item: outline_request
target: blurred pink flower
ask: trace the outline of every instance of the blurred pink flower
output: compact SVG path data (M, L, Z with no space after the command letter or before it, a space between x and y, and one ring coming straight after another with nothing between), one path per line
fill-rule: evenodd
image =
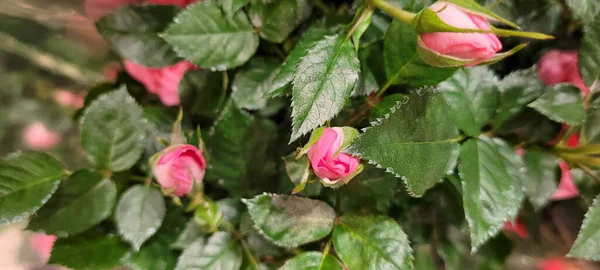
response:
M124 61L125 70L135 79L144 85L149 93L158 95L163 104L170 106L180 105L179 90L179 84L185 73L189 70L197 68L191 63L186 61L182 61L174 65L161 68L151 68L140 65L128 60Z
M54 91L53 96L56 102L64 106L71 107L75 109L79 109L83 107L84 103L84 98L80 95L79 95L67 90L58 90Z
M24 131L24 141L26 145L30 148L38 150L43 150L51 148L55 145L60 142L62 138L59 134L49 130L47 128L43 123L39 122L34 122L26 127Z
M86 0L84 6L84 8L88 17L94 21L96 21L102 17L108 14L114 10L122 6L133 4L140 4L144 2L141 0Z
M569 167L567 163L563 161L560 161L559 164L561 171L561 177L560 182L557 189L551 198L554 200L564 200L574 198L579 196L580 192L575 184L574 184L572 175Z
M181 7L184 7L192 3L196 2L196 0L134 0L86 0L84 6L87 16L91 19L95 21L99 20L102 17L110 13L114 10L122 6L136 4L144 4L169 5L173 5Z
M41 233L36 233L31 236L30 242L33 249L37 251L39 255L46 264L50 257L54 244L57 239L57 237L53 235L48 235Z
M539 261L537 266L539 270L580 270L585 269L576 263L564 258L565 257L552 257L550 258L546 258L540 261Z
M513 232L514 233L520 237L524 239L528 237L528 233L527 228L521 221L518 217L515 222L511 222L507 221L504 222L504 229L507 231Z
M540 58L537 69L537 75L541 81L550 86L560 83L570 83L577 87L582 91L582 95L585 96L589 92L589 88L584 83L581 77L578 67L578 51L571 51L551 50Z
M118 74L122 69L121 63L117 62L111 62L104 67L102 72L105 79L106 80L112 82L116 81Z

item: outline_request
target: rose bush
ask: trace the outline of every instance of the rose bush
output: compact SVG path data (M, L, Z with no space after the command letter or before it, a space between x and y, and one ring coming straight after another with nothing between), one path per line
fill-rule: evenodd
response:
M0 239L12 239L0 256L0 268L23 269L48 265L78 269L469 269L595 269L600 252L600 102L597 91L600 86L600 5L593 1L446 0L442 1L374 0L279 0L180 1L172 0L87 0L75 3L16 4L0 16L0 145ZM2 234L23 230L21 238ZM5 261L1 255L18 253Z

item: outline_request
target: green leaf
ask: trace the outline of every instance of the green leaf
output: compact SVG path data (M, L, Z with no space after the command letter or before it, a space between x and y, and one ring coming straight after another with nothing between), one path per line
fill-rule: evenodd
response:
M167 29L162 36L173 48L178 55L204 68L215 70L223 70L233 68L244 64L256 51L259 41L257 34L255 33L246 16L243 12L238 12L230 17L225 16L215 4L209 1L192 5L178 14L171 25Z
M501 128L504 123L519 113L527 104L541 96L546 88L537 78L534 68L524 70L519 70L511 73L502 79L500 83L500 89L501 93L499 106L495 116L491 121L495 131Z
M600 13L600 3L596 0L566 0L565 2L571 11L575 18L576 18L585 24L590 26L594 24L593 22L596 15Z
M477 2L469 0L448 0L446 1L456 5L471 12L479 15L494 21L498 21L504 24L513 28L519 29L519 26L503 18L486 8L481 6Z
M265 94L273 79L277 73L280 63L277 59L273 58L255 57L236 74L232 86L232 98L239 107L239 108L251 110L259 110L264 108L267 104L267 100L262 96Z
M177 257L172 250L169 249L169 245L167 237L162 236L159 238L154 238L146 243L144 245L138 252L129 254L129 256L124 259L125 265L133 270L161 270L174 269L177 261Z
M462 190L465 214L470 229L471 245L473 252L493 236L498 233L503 226L504 221L512 221L516 217L523 198L521 166L519 158L509 146L499 139L491 139L481 135L479 139L473 138L463 144L460 157L459 172L462 182Z
M249 2L251 0L216 0L217 4L223 9L226 14L230 16L234 14Z
M356 25L355 30L352 35L352 40L356 51L358 52L360 40L362 36L371 23L371 19L373 14L373 9L370 7L362 6L364 7L356 12L355 18L352 25Z
M178 62L180 59L165 41L158 36L158 33L164 31L179 9L174 6L158 6L150 5L136 6L133 5L120 8L99 20L96 24L98 31L112 46L123 58L130 60L144 66L153 67L160 67L172 65Z
M230 101L225 106L223 111L210 131L207 140L208 149L211 159L210 161L211 165L210 170L223 180L218 183L231 192L235 196L239 196L251 193L250 190L260 183L257 179L268 178L269 173L268 168L271 161L267 155L267 148L270 142L277 133L274 124L268 120L258 119L237 108L234 103Z
M179 90L181 98L181 106L184 108L189 108L189 113L193 116L200 116L208 118L216 118L216 117L224 104L227 92L223 90L223 78L224 76L222 72L212 72L208 70L200 69L186 72L182 80L179 85Z
M183 232L180 234L175 242L171 244L171 247L177 249L185 249L191 245L195 241L199 238L209 233L208 231L197 223L193 217L189 222L187 222Z
M124 86L116 91L102 95L89 106L84 113L81 123L81 142L88 155L89 159L93 162L98 169L108 169L115 172L127 170L137 162L142 153L140 142L143 137L145 130L145 126L142 109L128 93Z
M336 251L341 259L349 269L370 269L375 266L380 269L413 269L413 261L412 250L407 236L396 222L391 218L384 216L366 216L346 215L341 217L340 222L335 225L333 235L333 243Z
M600 40L600 15L597 15L595 21L584 27L584 35L579 50L578 65L583 80L586 86L590 87L595 83L597 84L600 79L600 45L597 40ZM592 2L595 0L583 0L582 1ZM600 4L597 4L599 8Z
M0 160L0 227L8 225L12 223L19 222L33 214L49 200L56 190L62 178L66 176L67 172L59 162L47 154L41 152L28 151L24 152L18 152Z
M284 265L279 268L279 270L343 270L344 266L333 256L329 254L325 255L323 253L314 251L309 251L300 254L292 258L287 260Z
M468 135L473 136L479 135L481 129L494 115L500 99L500 93L497 86L499 82L494 73L485 67L473 67L475 68L462 69L455 73L452 77L438 85L439 88L449 108L449 112L450 117L457 127L462 130Z
M532 150L527 150L523 158L526 171L525 191L530 201L537 211L549 202L557 187L556 181L557 177L556 173L558 168L558 160L553 156L543 152Z
M310 179L311 173L310 164L308 158L304 155L298 159L296 159L296 154L292 153L284 158L285 168L287 174L289 178L295 187L292 192L292 194L296 194L303 190L306 186Z
M378 118L383 118L393 110L395 111L396 107L400 106L404 103L405 105L411 99L407 95L401 94L393 94L389 95L385 95L379 103L375 104L369 113L369 119L373 122Z
M422 196L425 191L440 181L450 171L455 167L459 152L459 146L457 142L458 131L448 117L447 108L440 94L413 94L408 97L407 103L394 107L388 115L356 139L347 151L359 156L363 159L403 179L409 193L414 196Z
M321 201L295 196L268 194L264 193L251 199L241 199L247 206L251 217L257 229L268 239L278 245L285 247L294 247L321 239L331 232L335 215L335 210L325 203Z
M186 219L182 207L172 204L168 204L166 211L166 215L162 225L156 234L149 239L141 248L137 253L130 252L128 256L121 261L128 267L134 270L163 270L174 269L177 261L178 252L171 250L170 245L175 237L181 232Z
M202 239L198 239L184 251L178 260L175 270L196 269L239 269L242 263L242 252L240 247L233 236L226 232L215 232L206 242Z
M401 180L386 172L368 164L363 171L350 181L342 191L347 199L342 199L341 208L344 212L356 212L363 209L371 210L375 209L385 214L392 205L393 199L403 196L397 191L402 190L401 184Z
M549 118L554 121L571 125L576 125L581 124L585 121L586 115L581 94L581 90L571 85L562 84L555 86L548 92L543 95L533 102L528 105Z
M593 107L588 110L587 115L586 121L583 126L581 133L580 143L583 145L590 144L600 144L600 107Z
M576 240L571 249L567 255L569 257L573 257L596 261L600 261L600 195L598 195L586 214L582 225Z
M119 243L118 239L113 237L104 236L95 238L85 237L80 237L73 239L59 240L53 248L49 263L52 264L57 264L68 267L72 269L85 270L110 269L120 265L120 261L125 255L128 250L126 246Z
M306 56L301 59L298 65L293 82L292 97L292 133L290 142L294 141L303 135L313 130L332 118L341 111L354 87L359 75L360 65L356 52L353 48L351 43L342 36L327 36L312 47Z
M251 4L248 13L253 26L257 29L260 36L265 40L276 43L282 43L301 22L300 6L300 2L308 2L308 0L267 1L259 0L251 0Z
M214 202L207 200L197 207L194 214L194 218L197 223L203 228L211 232L216 232L219 226L223 219L223 214L220 210L218 205Z
M266 96L273 97L283 95L285 91L286 86L292 82L297 66L302 58L308 53L309 49L314 47L317 42L319 42L328 31L324 28L318 27L312 27L307 31L305 32L300 40L288 56L273 80Z
M258 258L265 256L271 256L276 257L281 256L281 249L264 238L256 228L251 218L249 213L246 211L241 217L240 225L239 229L246 237L246 241L249 248L252 252L255 257Z
M375 92L380 89L379 80L383 81L385 76L383 67L380 63L383 61L382 54L382 50L380 44L376 44L361 48L358 52L361 68L359 79L354 90L350 96L359 96L368 95Z
M123 193L115 211L115 219L117 227L124 240L130 243L135 251L139 251L142 244L156 232L161 225L164 218L166 209L163 197L159 191L148 186L136 185L131 187Z
M47 206L41 209L38 214L31 220L29 225L32 230L41 230L48 234L53 234L59 237L67 237L85 231L98 224L110 216L112 213L116 198L116 188L114 183L108 179L102 180L102 177L96 173L92 173L84 171L79 171L71 176L64 186L60 187L56 197L50 201ZM95 185L88 185L85 181L93 181Z
M425 63L420 57L417 51L417 36L411 26L401 21L393 20L385 35L383 52L384 56L384 65L389 84L407 84L413 87L427 85L433 85L445 80L453 74L457 69L455 68L437 68Z

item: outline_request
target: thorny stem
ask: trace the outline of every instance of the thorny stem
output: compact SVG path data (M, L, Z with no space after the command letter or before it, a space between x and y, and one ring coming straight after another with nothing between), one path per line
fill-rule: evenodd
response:
M390 4L383 0L371 0L371 4L372 4L396 19L397 19L408 24L412 24L413 21L416 16L416 14L414 13L408 12L396 7L395 6Z

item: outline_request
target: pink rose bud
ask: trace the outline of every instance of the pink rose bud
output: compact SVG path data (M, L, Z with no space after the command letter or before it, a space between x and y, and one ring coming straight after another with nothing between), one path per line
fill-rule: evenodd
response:
M537 70L537 75L539 79L547 85L550 86L560 83L569 83L581 89L583 97L589 93L589 88L584 83L581 77L578 67L578 55L577 51L570 51L552 50L541 57L538 63Z
M472 66L480 63L494 56L496 52L502 49L502 45L496 35L489 33L469 33L447 32L435 32L433 33L424 33L420 34L422 41L421 47L436 54L454 58L458 61L462 61L467 62L466 66ZM483 16L477 15L448 2L442 1L438 1L429 7L429 9L435 11L437 15L444 23L457 28L469 29L490 30L491 28L487 20Z
M168 147L153 157L153 173L158 183L166 190L173 190L173 194L177 196L182 196L190 192L193 186L194 181L201 182L205 174L206 166L206 162L201 152L195 146L187 144L180 144Z
M575 184L574 184L572 175L569 167L567 163L563 161L559 161L559 166L561 170L561 177L560 182L556 191L552 196L552 200L565 200L577 197L579 196L580 192Z
M51 148L55 145L61 141L61 136L57 133L48 130L46 126L40 122L34 122L26 127L24 131L24 142L29 148L39 150L43 150Z
M36 233L31 236L30 243L32 248L36 251L43 261L45 263L47 263L50 257L54 244L57 239L57 237L53 235L48 235L41 233Z
M135 79L144 85L147 91L158 96L162 103L168 106L175 106L180 104L179 89L179 84L186 72L196 68L194 65L186 61L182 61L174 65L160 68L152 68L139 65L129 60L125 60L124 65L127 72Z
M360 160L357 158L343 152L340 152L336 154L344 142L344 133L342 128L338 127L326 128L323 132L322 136L312 145L308 151L308 158L316 175L323 181L328 184L332 184L340 180L347 182L356 172L359 167Z
M74 109L79 109L83 107L84 103L84 98L81 96L70 91L64 90L58 90L53 93L53 97L57 103L58 103L64 106L71 107Z

